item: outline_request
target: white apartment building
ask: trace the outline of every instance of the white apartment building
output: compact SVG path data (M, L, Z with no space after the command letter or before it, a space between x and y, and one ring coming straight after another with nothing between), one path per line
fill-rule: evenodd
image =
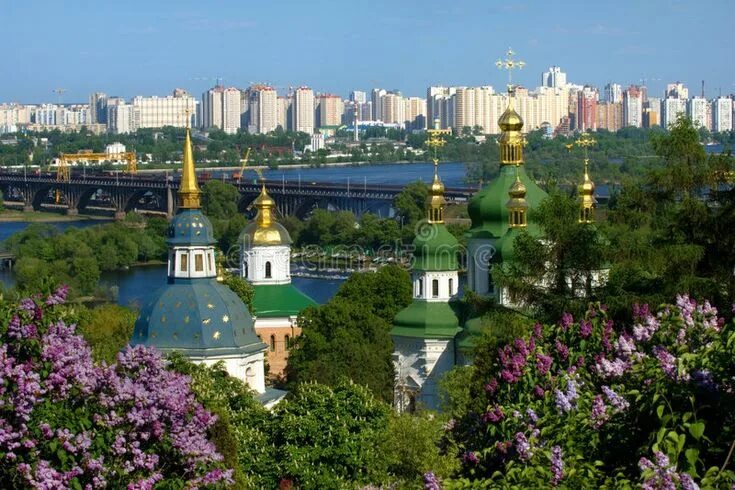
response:
M374 121L383 121L383 108L382 101L383 97L387 94L387 91L383 89L376 89L378 88L372 90L371 94L372 110L372 115L370 119Z
M293 94L292 117L292 130L309 134L313 134L315 125L315 103L313 90L307 87L298 87Z
M353 102L356 102L360 104L365 104L367 101L367 97L366 92L362 91L351 91L349 100Z
M292 109L292 98L287 96L277 96L276 119L276 127L280 127L285 130L291 127L291 123L292 115L291 113Z
M108 132L118 134L127 134L135 131L135 125L134 108L132 104L121 103L118 103L107 106L107 128Z
M405 107L404 111L405 119L405 126L407 130L422 130L427 128L427 104L425 99L418 97L409 97L405 99Z
M642 93L639 87L631 86L623 93L623 126L627 126L642 127L643 117L643 100Z
M402 127L405 123L405 105L404 100L400 93L392 92L388 92L380 98L382 109L382 116L381 121L387 124L396 124Z
M716 132L731 131L733 130L733 100L730 98L724 97L720 97L712 101L712 130Z
M265 134L275 130L279 124L278 113L279 98L275 89L269 86L263 85L253 85L247 90L248 108L248 132L255 134Z
M16 132L22 127L31 123L31 106L27 106L15 103L11 103L9 104L0 104L0 134Z
M683 83L676 81L678 82L667 84L665 91L665 98L677 98L685 100L689 98L688 92L688 88L685 87Z
M560 88L567 86L567 77L565 72L561 71L561 68L557 66L551 66L548 71L542 74L542 80L541 85L545 87Z
M688 101L687 108L687 114L695 126L709 128L711 119L707 117L709 110L709 103L705 98L699 97L693 97Z
M198 103L196 99L181 89L176 89L173 95L163 97L153 96L149 97L137 96L133 98L132 103L134 114L134 120L133 131L143 128L160 128L165 126L182 127L187 126L187 110L189 114L189 126L195 121L196 111Z
M317 97L317 121L318 127L331 126L337 126L341 124L344 111L344 103L339 96L331 94L322 94Z
M228 87L222 93L222 129L227 134L235 134L241 128L241 92L239 89L232 87Z
M662 101L661 109L662 113L661 122L662 127L667 128L671 127L676 121L679 116L686 114L687 104L687 100L673 97L668 97Z
M605 96L605 100L610 103L618 103L622 102L623 97L623 93L622 86L616 83L608 83L605 87L604 92Z

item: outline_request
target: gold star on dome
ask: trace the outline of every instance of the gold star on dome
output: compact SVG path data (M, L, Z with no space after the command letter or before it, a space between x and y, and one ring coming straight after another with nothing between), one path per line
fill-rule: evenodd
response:
M215 331L213 335L213 339L215 339L215 340L219 339L221 335L220 331Z
M211 322L211 319L209 318L202 320L202 324L207 325Z
M214 307L214 305L210 303L209 303L206 305L208 309L213 309Z
M225 323L229 322L229 317L228 315L224 315L222 318L222 321Z

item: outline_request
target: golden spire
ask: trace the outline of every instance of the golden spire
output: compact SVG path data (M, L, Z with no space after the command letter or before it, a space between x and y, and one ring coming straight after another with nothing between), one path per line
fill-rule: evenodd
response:
M261 177L262 187L261 192L254 202L255 206L258 210L258 213L256 219L257 227L260 229L269 228L274 221L273 212L275 205L275 201L268 195L265 184L265 180Z
M507 58L504 60L500 59L496 62L496 66L500 69L504 69L508 71L508 83L507 87L509 98L509 105L498 121L501 132L498 142L500 146L500 157L501 165L519 165L523 164L523 147L525 144L525 140L521 132L523 125L523 120L514 108L515 87L512 83L512 71L516 69L521 69L525 66L525 62L514 60L513 57L516 53L510 48L506 54Z
M444 135L450 134L450 130L441 130L439 119L434 119L434 128L426 130L429 136L426 142L427 146L433 149L433 154L434 174L432 183L429 190L429 194L427 198L427 211L429 223L443 223L443 211L447 201L444 197L444 185L441 181L438 174L438 166L439 162L438 153L438 149L444 146L446 142L443 138Z
M590 223L594 222L594 209L597 203L596 199L594 195L595 190L595 186L590 178L588 169L589 165L588 148L597 143L588 133L583 133L579 139L574 143L584 149L584 173L583 182L578 187L578 192L580 203L580 208L579 223Z
M178 192L179 208L184 209L198 209L202 206L200 201L201 191L198 186L195 168L189 124L189 118L190 110L186 108L185 112L187 117L184 147L183 151L182 174L181 180Z
M526 199L526 187L520 179L517 165L516 167L516 176L515 181L511 186L508 193L509 195L509 199L506 204L509 216L509 226L512 228L527 228L527 215L528 205Z

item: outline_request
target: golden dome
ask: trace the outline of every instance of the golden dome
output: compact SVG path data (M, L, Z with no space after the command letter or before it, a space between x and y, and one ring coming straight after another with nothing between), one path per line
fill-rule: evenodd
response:
M428 221L431 223L443 223L443 211L446 204L446 200L444 196L445 187L438 175L438 160L434 159L434 175L432 183L430 187L426 202L427 204Z
M502 132L511 131L520 131L523 127L523 121L519 114L515 111L511 103L509 106L501 116L498 121L498 124Z
M588 172L588 163L586 160L585 164L584 179L582 183L578 187L578 193L582 196L594 196L595 186L594 182L590 178Z
M526 193L526 187L520 180L517 175L515 182L511 187L509 191L509 195L511 199L525 199Z
M247 225L240 236L240 244L246 247L253 246L263 246L290 245L292 241L288 232L283 226L275 221L273 216L275 205L275 201L269 196L263 182L261 192L254 202L255 207L259 210L255 220Z

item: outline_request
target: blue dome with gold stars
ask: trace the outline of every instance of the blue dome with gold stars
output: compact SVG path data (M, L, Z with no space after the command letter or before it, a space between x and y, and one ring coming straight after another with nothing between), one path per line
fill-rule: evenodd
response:
M176 214L169 225L167 243L172 246L181 245L211 245L216 243L213 234L213 228L208 218L202 213L200 209L183 209Z
M226 286L217 282L215 278L178 279L155 292L142 310L135 325L131 344L141 344L154 347L164 351L180 351L186 355L200 355L213 356L263 351L266 347L255 334L253 320L245 305L239 297Z

